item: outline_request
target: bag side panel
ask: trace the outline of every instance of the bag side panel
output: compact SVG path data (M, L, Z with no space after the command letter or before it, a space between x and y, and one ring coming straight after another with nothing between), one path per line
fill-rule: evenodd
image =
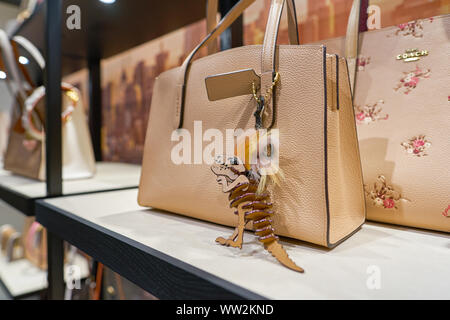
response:
M365 220L365 204L361 166L351 92L347 66L345 58L339 58L339 60L334 59L334 69L337 73L335 86L338 87L339 97L338 96L339 108L328 107L327 123L328 131L328 181L330 216L329 247L334 246L351 234L363 224Z

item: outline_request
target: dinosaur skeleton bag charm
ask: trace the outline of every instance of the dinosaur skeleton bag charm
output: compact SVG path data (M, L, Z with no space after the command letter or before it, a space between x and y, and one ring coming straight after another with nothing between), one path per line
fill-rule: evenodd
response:
M298 266L291 260L283 247L278 241L278 237L274 234L274 230L271 217L274 215L273 204L267 191L267 180L270 179L278 184L277 174L282 176L281 170L276 174L268 174L269 170L258 165L249 165L247 161L242 162L240 158L236 156L230 157L218 157L211 168L213 173L217 176L217 181L222 187L222 191L229 194L230 208L236 209L235 213L238 218L238 224L233 234L227 239L220 237L216 238L216 242L222 245L238 248L242 248L244 229L249 222L252 222L254 231L260 242L264 244L265 249L269 251L281 264L297 272L303 272L304 270ZM255 147L261 136L257 133L248 141L244 142L244 147L247 151L244 155L252 154L256 147Z

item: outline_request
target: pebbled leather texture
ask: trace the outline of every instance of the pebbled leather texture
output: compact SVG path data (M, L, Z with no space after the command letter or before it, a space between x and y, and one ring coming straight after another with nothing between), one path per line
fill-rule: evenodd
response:
M338 65L335 56L327 56L322 45L280 45L275 48L276 32L284 0L274 0L267 29L272 33L264 46L256 45L232 49L199 59L191 64L189 56L181 67L164 72L156 79L146 138L138 200L140 205L162 209L208 221L231 226L236 224L236 217L231 215L227 200L223 195L210 171L210 163L176 165L171 160L172 148L179 142L171 142L171 137L176 138L186 129L195 140L194 122L202 120L202 132L216 127L224 133L226 129L247 129L256 126L253 114L256 108L256 102L251 94L209 102L204 79L210 76L246 69L252 69L263 77L272 77L272 68L280 73L280 79L275 89L277 109L273 127L280 130L280 166L286 174L281 186L274 186L270 192L274 203L274 211L278 213L274 219L274 227L278 234L330 247L338 243L354 232L364 220L364 203L356 136L353 117L349 117L349 103L343 106L343 115L336 107L341 94L338 95ZM182 130L174 131L178 124L180 96L180 79L186 79ZM263 48L269 48L274 45L273 52L277 52L269 73L264 70L265 61ZM214 38L216 34L205 39L194 51ZM332 104L328 106L328 94L332 94ZM187 67L190 64L189 75L185 78ZM344 96L350 96L348 85ZM348 77L347 68L342 68L344 74ZM337 170L343 162L346 168ZM360 182L349 187L354 180ZM226 24L219 23L220 29Z
M275 230L281 235L303 240L328 247L327 230L328 224L325 185L325 148L324 129L325 125L324 50L323 46L279 46L279 60L283 62L277 66L281 76L277 91L278 110L276 128L280 129L281 152L280 165L284 170L286 177L282 187L275 187L272 197L275 201L275 210L279 213L274 222ZM172 122L175 110L177 88L174 83L182 69L176 68L163 73L156 79L145 146L139 194L139 205L158 208L209 221L231 226L236 225L235 217L230 214L227 201L223 196L211 174L208 164L198 165L174 165L170 159L171 148L177 143L171 143L170 139L174 128L167 124ZM229 50L199 59L192 64L187 88L185 122L183 129L188 130L193 137L193 125L196 120L203 120L203 131L212 128L254 128L254 119L252 115L255 109L255 103L252 95L240 96L212 102L208 100L204 80L209 75L229 72L246 68L253 68L257 73L261 72L261 46L248 46ZM348 234L359 227L360 221L352 225L346 225L341 234ZM346 142L356 145L356 140ZM365 213L361 210L360 215L363 219Z
M355 106L363 107L383 100L381 115L384 119L357 125L364 178L366 189L371 190L378 177L383 174L389 184L405 199L398 202L397 209L388 209L375 206L371 200L367 198L367 216L369 220L414 227L450 232L450 219L443 216L450 203L449 193L450 187L450 172L449 168L450 134L449 126L450 112L448 105L448 76L450 72L448 61L450 49L448 38L450 31L450 14L422 20L422 36L396 34L400 28L395 26L360 34L361 45L359 55L364 58L370 58L370 63L357 72L354 97ZM427 156L419 157L407 153L401 144L418 135L425 135L431 143ZM395 90L405 73L414 71L417 67L431 72L429 78L420 78L416 86L407 95L401 90ZM429 54L418 61L406 63L402 61L396 60L396 56L412 48L427 50ZM325 41L328 52L345 53L345 37Z

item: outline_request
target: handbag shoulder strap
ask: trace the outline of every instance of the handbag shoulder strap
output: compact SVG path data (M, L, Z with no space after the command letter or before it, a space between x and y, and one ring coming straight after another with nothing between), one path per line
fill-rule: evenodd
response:
M206 21L207 27L207 34L211 33L216 26L217 22L216 20L217 16L218 8L218 1L220 0L208 0L207 3ZM208 55L212 54L217 52L217 41L212 41L208 46Z
M204 38L200 44L196 46L192 52L187 56L180 68L181 68L180 77L177 84L176 111L174 121L174 126L177 128L181 128L183 124L185 97L186 91L185 93L188 72L192 59L201 48L208 45L218 37L222 33L241 15L244 10L252 4L256 0L240 0L222 19L210 33Z
M42 73L45 68L45 59L37 48L27 39L21 36L16 36L12 38L11 43L16 61L19 61L18 65L21 72L28 85L32 90L36 89L36 86L26 66L20 63L20 59L18 46L19 44L32 58L38 65Z
M31 42L27 39L22 36L16 36L12 37L13 41L21 45L31 56L37 63L42 71L45 69L45 60L43 56L37 47Z
M263 45L261 61L261 80L260 93L268 92L273 86L276 75L276 54L277 56L276 44L278 36L278 31L283 8L284 4L287 0L273 0L269 13ZM265 101L266 107L271 103L272 105L272 117L268 129L270 129L274 126L275 122L276 105L275 94L271 94L271 101Z
M353 0L352 6L348 20L345 44L345 56L347 60L351 89L353 93L355 83L356 73L356 68L359 46L359 38L360 18L361 2L366 0ZM288 31L290 44L299 44L298 27L294 0L287 0L288 18ZM208 34L212 33L216 25L216 17L218 9L218 0L208 0L207 7L207 30ZM208 55L217 52L217 43L211 40L208 46ZM271 16L278 17L282 13L275 9L276 11L269 15L269 20ZM266 61L268 70L273 68L270 62ZM276 8L283 7L278 3ZM279 23L279 20L274 22L275 24ZM266 50L271 47L270 46L266 48Z
M12 95L20 97L24 102L27 96L26 90L23 84L17 64L14 53L13 48L11 44L8 36L4 30L0 29L0 50L3 57L3 61L5 65L5 73L7 73L9 83L14 86L11 86L12 90Z
M299 38L298 25L296 11L295 0L286 0L287 5L288 27L288 31L289 43L293 45L299 45ZM207 32L208 34L212 32L217 23L216 19L218 10L218 4L219 0L207 0L207 15L206 13ZM208 54L212 54L217 52L217 42L213 40L208 46Z
M188 78L188 73L191 62L196 53L203 47L208 45L224 31L241 15L244 10L252 4L256 0L240 0L222 19L217 25L212 32L207 35L203 40L187 57L181 66L180 75L177 86L176 106L174 127L178 128L182 128L183 124L186 90L186 86ZM265 88L264 83L272 83L274 74L276 46L276 42L281 15L284 4L286 0L272 0L271 7L267 24L262 53L262 79L261 77L262 88ZM270 80L267 79L268 72L271 72Z
M36 87L32 79L30 74L24 64L20 62L20 56L18 44L14 41L11 41L11 43L13 50L15 60L18 61L17 66L18 66L22 76L28 87L27 86L28 92L32 90Z

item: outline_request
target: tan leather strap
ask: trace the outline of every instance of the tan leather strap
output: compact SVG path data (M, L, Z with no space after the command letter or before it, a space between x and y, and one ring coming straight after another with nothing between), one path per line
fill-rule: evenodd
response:
M207 34L211 33L216 26L217 22L218 2L220 0L208 0L207 3L206 24L207 22ZM217 52L217 41L213 41L208 46L208 55L212 54L216 52Z
M28 84L32 89L30 90L32 90L37 87L36 86L34 83L28 70L23 64L19 63L18 64L17 64L24 77L24 78ZM15 41L11 41L11 44L16 61L19 61L20 55L18 47L16 42Z
M30 41L24 37L17 35L12 38L13 41L21 46L35 61L38 65L43 72L45 68L45 59L37 47Z
M299 40L298 25L297 21L295 1L293 0L287 0L288 31L289 43L293 45L299 45ZM208 0L207 7L207 33L211 33L216 25L216 21L218 6L218 0ZM212 54L217 52L217 43L215 41L208 46L208 54Z
M1 49L0 51L0 71L3 71L7 76L7 72L6 67L3 61L3 56L2 58Z
M12 46L10 40L8 36L4 30L0 29L0 54L2 54L4 59L3 61L5 65L5 73L7 74L9 83L14 85L12 94L19 97L21 101L25 101L28 95L24 86L23 85L18 66L14 54Z
M262 57L261 74L262 79L261 88L262 92L265 92L272 82L275 71L275 64L276 44L280 20L285 0L273 0L269 13L265 34L263 45ZM268 77L264 76L269 73Z
M287 4L288 30L290 44L297 45L299 44L298 27L296 16L295 3L293 0L273 0L269 13L269 17L267 22L262 55L262 63L261 86L260 91L261 93L266 92L272 86L273 78L275 74L276 44L281 17L285 3ZM273 127L275 120L275 95L271 95L272 101L272 118L270 122L269 128Z
M39 50L32 42L25 38L21 36L14 36L11 41L12 46L16 61L19 61L20 54L19 53L19 45L27 52L38 65L42 72L44 71L45 67L45 60ZM31 89L26 93L30 94L37 87L32 78L27 68L22 63L18 63L19 68L22 72L22 74L27 82Z
M186 90L186 86L188 78L188 73L191 61L197 52L204 46L209 44L223 32L241 15L244 10L252 4L256 0L240 0L222 19L211 33L207 35L203 41L187 56L181 67L180 77L178 83L176 102L175 120L174 125L178 128L182 128L183 124ZM286 0L273 0L271 6L262 52L263 70L273 70L274 62L276 39L278 33L279 23L283 6Z
M244 10L252 4L256 0L240 0L222 19L217 25L212 32L207 35L203 40L187 57L181 66L180 77L177 86L178 86L177 90L175 120L174 124L177 128L181 128L183 124L185 97L185 92L188 72L192 59L199 50L206 45L208 45L222 33L241 15Z
M360 18L361 0L354 0L352 6L349 17L348 21L346 37L345 44L345 56L347 60L351 89L353 94L354 89L356 74L356 67L358 55L359 41L359 24Z
M261 79L260 94L264 95L272 85L276 72L275 67L277 50L276 49L276 45L280 21L284 5L287 0L272 0L272 4L270 9L266 28L261 60ZM268 106L271 104L272 111L270 112L272 116L268 128L272 128L275 122L275 114L276 104L275 106L276 95L274 91L271 97L271 101L265 101L266 106L266 110L269 110Z
M287 5L287 9L288 27L288 31L289 41L291 45L298 45L300 44L297 19L295 1L293 0L288 0L286 1Z

